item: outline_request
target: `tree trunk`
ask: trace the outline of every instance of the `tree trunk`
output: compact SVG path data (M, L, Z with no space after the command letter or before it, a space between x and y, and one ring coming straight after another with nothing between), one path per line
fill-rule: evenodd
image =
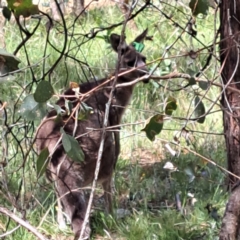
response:
M50 3L50 7L52 14L53 19L56 21L61 21L62 19L60 14L59 11L58 7L55 0L51 0ZM63 2L63 0L59 0L58 3L61 10L64 16L65 12L64 0Z
M240 203L239 199L240 193L240 187L238 187L232 192L227 205L222 223L219 239L224 240L230 240L239 239L239 215Z
M84 0L73 0L74 5L73 7L73 11L76 17L77 16L81 16L79 15L84 14L84 6L85 8L84 4Z
M221 23L220 30L221 37L220 48L220 56L222 68L221 76L224 86L230 86L237 89L240 89L240 69L239 65L240 59L240 50L239 46L240 40L240 0L225 0L221 1L220 12L220 19ZM240 176L240 95L228 89L224 89L221 102L223 109L223 121L227 152L228 170L236 175ZM238 229L240 229L240 191L238 186L231 194L226 208L220 233L220 240L235 239L239 239L238 234ZM230 189L234 184L236 185L238 180L234 176L229 176L229 185Z
M226 0L222 1L220 13L221 25L220 29L221 37L220 49L221 51L222 77L223 83L226 85L231 84L230 86L235 88L240 89L240 75L239 60L240 26L239 18L240 14L240 0ZM235 174L240 176L240 108L240 103L239 94L226 89L223 94L221 102L224 110L223 113L224 130L226 142L228 162L228 169ZM236 181L235 177L230 176L231 183L229 184L233 185Z

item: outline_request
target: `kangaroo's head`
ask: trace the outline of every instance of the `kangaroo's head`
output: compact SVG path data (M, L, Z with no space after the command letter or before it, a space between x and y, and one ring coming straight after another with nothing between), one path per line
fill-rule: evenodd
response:
M147 34L147 28L146 30L137 37L136 37L134 41L129 45L126 44L125 39L124 40L120 46L120 42L121 36L117 34L111 34L110 39L110 41L111 45L115 52L118 52L119 48L121 48L121 54L120 69L119 73L127 72L120 78L126 81L131 81L135 79L144 76L147 72L148 74L148 70L145 65L146 65L146 57L136 50L137 49L136 45L139 45L141 49L141 45L146 36ZM147 82L149 81L144 81Z

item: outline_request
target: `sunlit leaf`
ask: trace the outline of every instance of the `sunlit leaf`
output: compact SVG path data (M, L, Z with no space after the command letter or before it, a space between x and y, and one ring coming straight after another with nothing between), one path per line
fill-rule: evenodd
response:
M65 133L66 132L62 129L61 128L62 138L62 143L65 151L68 157L72 159L73 161L82 162L84 161L84 154L77 140L73 137Z
M22 117L27 120L31 121L32 120L38 120L42 118L46 115L46 107L44 104L36 102L34 99L33 95L29 95L24 99L19 111Z
M172 60L170 59L164 59L164 64L169 67L171 66L172 62Z
M37 161L37 174L38 178L41 177L46 170L48 162L49 152L48 148L47 147L43 149L39 155Z
M163 62L166 67L167 70L170 70L170 66L171 68L172 60L170 56L169 58L169 55L166 51L166 54L164 56Z
M164 166L163 167L163 168L172 172L177 171L178 171L177 167L172 164L174 163L167 161L169 162L166 162Z
M36 90L34 94L34 98L36 102L42 103L45 102L51 98L54 92L53 89L52 85L47 81L43 81L45 80L41 81L38 85Z
M191 168L188 167L184 169L184 171L189 178L189 183L193 182L193 181L195 178L195 176Z
M7 0L8 4L8 8L13 11L13 12L17 19L18 18L22 15L25 18L32 16L30 15L38 14L39 12L38 5L34 5L32 2L32 0Z
M168 115L172 115L172 112L177 109L177 103L176 99L170 96L169 96L167 100L167 104L165 108L165 113Z
M148 138L152 141L156 140L155 139L155 135L159 134L161 131L163 127L163 115L157 114L147 120L145 126L141 131L145 131Z
M197 121L197 122L202 123L204 123L205 119L205 118L206 117L201 115L205 115L205 107L203 103L197 95L195 98L194 104L195 102L195 108L194 113L196 118L198 118Z
M208 0L191 0L189 4L190 9L191 7L192 13L195 17L196 16L199 14L207 15L208 11L208 9L209 5Z

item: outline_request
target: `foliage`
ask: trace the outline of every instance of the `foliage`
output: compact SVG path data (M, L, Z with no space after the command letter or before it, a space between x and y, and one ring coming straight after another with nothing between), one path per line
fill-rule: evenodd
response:
M62 142L64 149L66 153L72 160L80 162L83 162L84 158L84 154L78 143L78 142L74 137L67 134L65 132L62 128L61 130L62 136Z
M0 76L11 72L19 69L18 66L18 65L20 62L20 61L17 57L12 54L9 53L3 49L0 48Z
M53 89L52 85L48 82L43 80L39 83L33 96L34 96L34 100L39 103L41 103L45 102L51 98L54 92Z
M48 148L46 148L42 150L38 157L37 162L37 166L36 164L37 170L37 176L40 177L44 174L47 167L48 159L49 155L49 151Z
M143 131L145 131L147 136L151 141L155 140L155 135L159 134L161 131L163 126L164 116L159 114L157 114L146 121L146 125L145 126L142 130Z
M31 94L31 95L26 96L22 103L22 104L19 111L22 116L27 120L32 121L30 120L35 120L43 118L46 114L46 108L44 104L43 103L39 103L35 101L34 95Z
M194 16L198 16L197 15L202 13L202 14L206 15L208 11L208 0L191 0L189 4L190 9L191 7L192 13Z
M30 15L38 14L39 12L38 6L33 4L31 0L23 0L21 1L17 0L7 0L8 4L8 9L10 9L14 14L16 18L18 18L22 15L25 18L32 16ZM4 16L7 18L9 17ZM9 16L9 15L10 14L6 15Z

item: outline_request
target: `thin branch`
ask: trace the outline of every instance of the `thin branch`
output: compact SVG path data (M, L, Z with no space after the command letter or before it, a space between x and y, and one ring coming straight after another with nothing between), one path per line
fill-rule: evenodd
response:
M18 226L9 231L6 232L0 235L0 238L3 238L9 235L10 235L18 229L21 225L18 225Z
M48 238L46 238L39 232L38 232L36 228L31 225L27 222L22 219L7 209L3 207L0 207L0 213L1 213L9 217L19 224L25 228L29 231L39 239L41 240L45 240Z

